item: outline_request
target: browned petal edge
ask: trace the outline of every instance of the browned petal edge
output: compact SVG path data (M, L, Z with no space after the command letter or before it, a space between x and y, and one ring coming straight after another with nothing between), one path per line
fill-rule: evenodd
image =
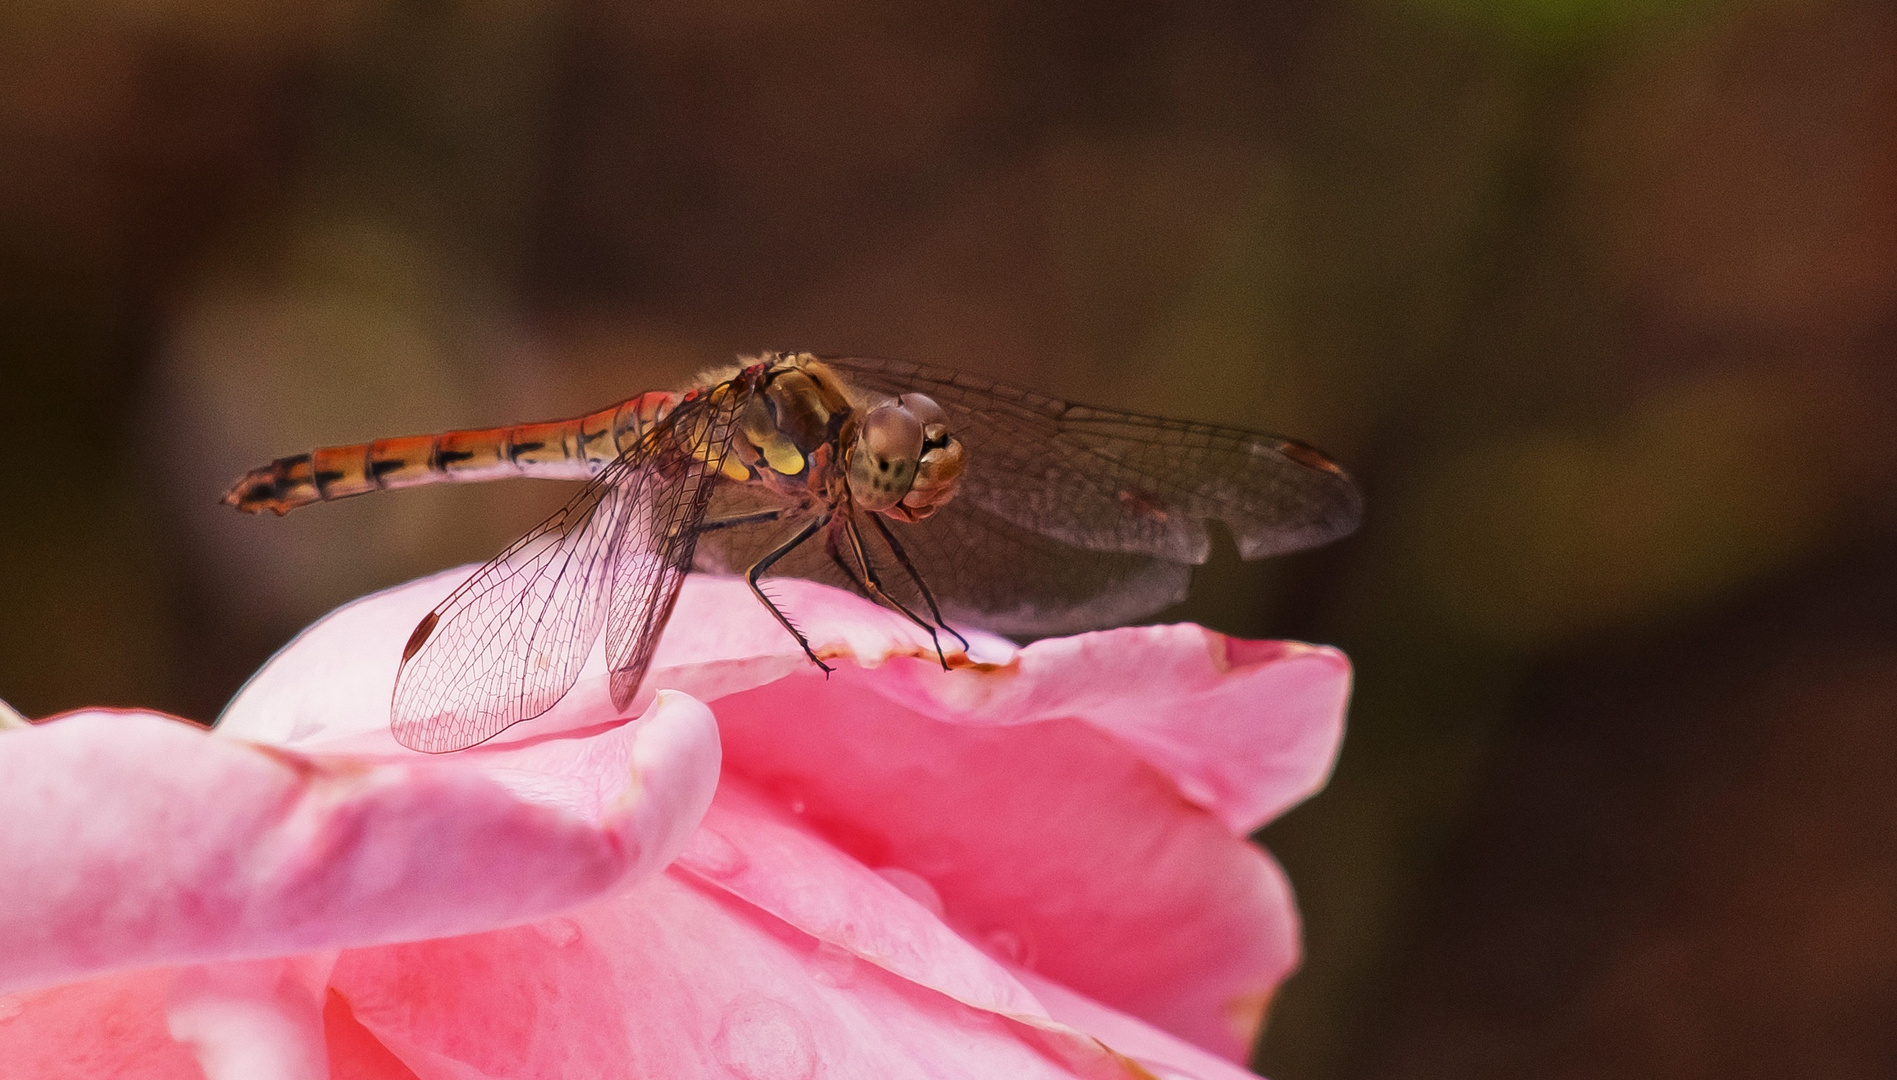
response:
M1119 1052L1100 1039L1048 1017L1014 1014L1001 1014L1021 1025L1021 1029L1032 1034L1043 1050L1087 1080L1160 1080L1157 1076L1137 1061ZM1102 1060L1094 1054L1105 1055ZM1113 1070L1108 1073L1101 1066Z
M389 763L344 755L325 754L318 757L297 750L268 743L236 739L247 748L275 762L296 776L299 781L305 782L318 775L345 780L355 779L371 772L379 766Z
M1226 1016L1241 1040L1248 1044L1253 1042L1266 1023L1271 1005L1275 997L1275 988L1268 987L1249 993L1241 994L1228 1000L1225 1007Z
M25 729L32 726L31 721L4 700L0 698L0 731Z
M865 668L875 668L893 658L907 658L925 660L932 664L938 663L937 653L931 648L915 645L894 647L872 658L861 657L847 645L823 645L816 650L818 657L826 661L836 659L850 660ZM946 661L950 669L990 675L1013 674L1019 670L1019 652L1003 663L975 661L962 651L947 652Z
M1294 640L1257 640L1234 637L1206 629L1207 645L1216 672L1221 675L1312 655L1337 652L1333 647Z

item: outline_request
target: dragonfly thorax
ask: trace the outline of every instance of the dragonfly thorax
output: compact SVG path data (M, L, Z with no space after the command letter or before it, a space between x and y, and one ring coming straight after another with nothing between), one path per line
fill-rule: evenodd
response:
M833 506L846 500L857 507L914 523L928 517L953 497L964 467L964 449L948 428L948 416L937 402L923 394L902 394L890 403L862 404L840 375L812 355L765 354L762 385L741 416L736 468L785 494Z

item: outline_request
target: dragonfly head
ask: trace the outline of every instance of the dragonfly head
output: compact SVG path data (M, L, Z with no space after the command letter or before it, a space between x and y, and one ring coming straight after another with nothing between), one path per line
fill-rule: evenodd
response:
M921 394L905 394L895 402L870 409L859 422L848 460L847 478L853 500L860 506L913 522L927 517L952 498L963 467L963 449L947 427L948 416L934 400Z

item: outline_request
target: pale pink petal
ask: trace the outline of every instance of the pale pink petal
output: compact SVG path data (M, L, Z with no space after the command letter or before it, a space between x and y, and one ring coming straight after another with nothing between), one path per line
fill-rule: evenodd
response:
M218 719L217 733L309 751L339 751L392 755L405 753L388 732L389 707L401 652L419 620L471 574L475 567L460 567L398 586L340 607L299 634L250 679ZM671 687L705 700L750 688L811 667L801 650L767 614L740 580L693 574L688 578L655 658L646 691ZM873 664L890 655L934 655L925 634L897 615L830 588L788 579L770 585L794 605L801 623L809 605L814 644L825 656L861 656ZM611 703L603 650L596 644L574 688L548 713L510 729L480 749L488 749L596 727L623 718ZM983 658L1006 659L1014 648L998 637L969 633Z
M359 1021L424 1080L577 1076L737 1077L741 1080L898 1080L951 1077L1064 1078L1072 1075L1136 1077L1090 1040L1060 1039L957 1002L867 963L856 962L728 894L671 872L567 916L527 927L459 938L347 952L338 964L333 983Z
M1296 643L1238 641L1191 626L1144 627L1042 641L1021 651L991 635L968 631L979 665L942 676L926 635L900 616L850 593L789 578L770 585L821 654L876 669L889 664L884 688L922 711L961 723L1018 723L1075 715L1114 732L1175 780L1188 798L1210 808L1238 832L1247 832L1321 786L1333 761L1349 689L1349 664L1335 650ZM417 621L473 571L463 566L354 601L309 627L252 678L220 719L219 733L287 746L397 752L387 728L388 705L400 654ZM695 574L688 579L654 661L649 687L675 688L707 701L810 670L808 660L738 579ZM549 713L512 729L497 741L504 744L592 726L618 718L607 692L603 654L596 648L572 693ZM1162 714L1139 704L1159 694L1172 695L1178 706Z
M1190 625L1133 627L1040 641L1020 649L986 635L972 635L980 664L942 672L925 635L907 621L853 594L803 581L773 582L773 589L824 657L845 657L879 674L869 685L926 716L961 725L1017 725L1073 717L1112 734L1174 781L1187 799L1211 810L1236 833L1247 833L1322 787L1334 762L1350 688L1349 662L1334 649L1293 642L1246 642ZM675 684L708 701L792 675L813 673L796 644L762 611L741 581L696 576L682 599L658 660Z
M1173 781L1184 798L1214 813L1235 834L1246 834L1321 788L1329 776L1341 738L1350 685L1349 661L1335 649L1294 642L1258 642L1235 639L1196 626L1181 624L1127 628L1039 641L1021 650L1013 664L986 671L948 673L911 662L896 663L875 686L879 691L928 716L956 724L1017 725L1072 717L1113 735Z
M949 922L999 956L1030 967L1209 1049L1235 1058L1245 1052L1268 995L1296 962L1298 931L1290 890L1275 863L1208 813L1185 802L1168 778L1110 734L1076 719L1009 727L965 727L933 720L901 707L872 688L878 673L844 669L828 681L799 675L717 702L729 775L744 776L800 815L809 826L868 866L901 868L924 878L941 898Z
M644 721L556 750L592 799L575 812L576 791L513 793L468 762L423 758L396 764L313 757L210 736L194 726L152 714L95 712L69 715L0 738L0 819L34 826L13 829L0 849L0 878L11 883L0 911L0 990L41 986L131 967L286 955L345 946L437 936L518 923L586 901L667 863L707 806L718 771L718 741L708 710L688 697L667 694ZM615 794L600 780L605 766L617 766L621 787ZM482 762L504 770L509 757L490 754ZM508 779L517 791L528 788L517 771Z
M310 751L339 750L394 754L404 752L389 733L389 709L402 651L420 619L472 574L474 567L462 567L425 577L354 601L336 609L299 633L248 680L217 720L217 734Z
M191 1048L173 1040L167 1029L165 1010L171 973L163 969L116 974L39 990L0 995L0 1075L27 1080L204 1080Z
M188 968L177 972L170 989L167 1013L168 1030L175 1039L192 1047L207 1080L252 1080L263 1076L278 1080L329 1080L330 1071L322 1013L332 956L232 962Z

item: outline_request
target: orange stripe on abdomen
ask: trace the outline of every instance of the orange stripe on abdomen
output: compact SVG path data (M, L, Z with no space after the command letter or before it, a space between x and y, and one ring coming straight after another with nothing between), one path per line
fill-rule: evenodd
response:
M677 395L655 391L575 419L385 439L318 450L279 459L249 472L232 486L222 501L242 511L284 513L302 506L375 491L449 482L472 482L515 477L585 480L637 442L647 428L671 410Z

